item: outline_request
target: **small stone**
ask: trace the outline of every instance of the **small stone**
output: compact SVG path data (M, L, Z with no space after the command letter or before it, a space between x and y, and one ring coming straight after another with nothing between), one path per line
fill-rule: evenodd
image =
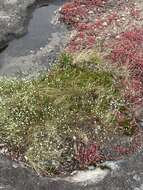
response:
M136 121L139 125L139 126L143 128L143 105L142 105L136 109L134 113L134 116Z
M89 166L88 169L91 170L95 170L95 166Z
M94 14L94 12L92 11L87 12L90 14Z
M13 168L18 168L18 165L14 163L12 165Z
M108 25L107 22L102 22L104 23L101 25L106 26Z

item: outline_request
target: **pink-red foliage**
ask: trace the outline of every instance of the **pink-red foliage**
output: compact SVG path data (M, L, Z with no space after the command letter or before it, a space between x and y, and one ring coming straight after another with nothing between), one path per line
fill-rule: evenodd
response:
M60 12L61 14L61 21L62 19L65 23L73 25L77 23L79 22L77 21L84 19L86 17L87 17L89 10L92 10L90 9L95 7L93 6L98 6L103 5L101 4L105 1L103 0L72 0L74 1L65 4L62 8Z
M111 52L111 57L112 61L120 63L126 65L130 70L137 71L141 74L143 73L143 53L142 49L143 45L143 29L133 29L133 30L122 33L119 39L114 43L112 47L113 47L112 54ZM136 74L136 71L135 73L132 74Z
M133 30L122 33L118 39L111 45L112 53L111 51L110 57L113 63L117 63L122 66L126 66L127 70L128 69L130 77L130 80L128 80L128 79L124 81L124 85L126 88L125 94L127 99L129 100L130 99L132 103L133 103L137 104L142 102L143 92L143 45L143 30L142 28L138 29L134 28Z
M82 143L80 143L77 147L76 159L79 163L81 167L83 167L95 164L100 161L103 160L103 155L101 154L99 146L95 143L93 143L86 145Z
M96 28L101 29L103 28L103 24L104 20L97 19L95 23L90 22L88 21L87 23L87 20L89 13L97 7L101 6L106 1L102 0L73 0L72 2L68 3L65 4L60 11L60 20L61 20L67 24L71 25L77 32L77 35L74 36L69 43L67 49L71 52L73 52L81 50L85 48L91 48L94 46L96 38L95 30ZM109 22L111 22L112 18L109 18Z
M106 36L106 30L108 26L112 24L121 27L122 17L115 12L111 12L103 16L103 14L98 14L98 9L108 0L73 0L69 3L66 3L62 8L60 12L61 14L60 19L66 23L70 25L76 30L76 34L70 41L67 49L71 52L81 51L80 50L94 47L97 37L99 37L102 32ZM122 33L117 37L113 43L112 39L108 47L112 50L109 57L113 64L117 64L119 66L125 66L129 73L129 77L123 80L123 91L125 99L134 106L136 106L143 102L143 47L143 29L141 28L139 29L135 28L133 29ZM75 156L79 163L81 167L87 166L98 162L106 158L101 154L99 146L98 147L96 143L92 143L87 145L80 143L77 147L77 152ZM120 153L121 155L130 154L137 150L143 142L139 141L140 137L134 137L133 141L129 147L119 146L115 146L112 151ZM130 16L137 20L137 19L141 19L140 14L140 10L133 6L131 6L130 12ZM125 114L118 114L118 118L120 122L124 122L125 118ZM96 19L91 21L88 17L90 13L93 14L97 14ZM118 5L120 5L120 1L117 1Z

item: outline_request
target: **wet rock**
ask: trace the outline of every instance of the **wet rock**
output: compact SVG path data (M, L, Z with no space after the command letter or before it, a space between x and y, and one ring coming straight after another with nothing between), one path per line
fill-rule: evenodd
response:
M7 41L1 41L0 48L0 53L8 47L8 43L5 42Z
M26 25L27 11L28 7L29 7L36 1L34 0L0 0L0 50L2 50L5 46L5 44L16 36L19 36L23 35L26 31L26 27L23 26Z
M53 1L43 0L29 0L31 1L23 0L14 0L6 1L2 0L0 2L0 66L0 76L14 77L21 78L30 78L39 75L39 73L47 71L50 67L50 63L54 63L60 52L64 48L68 38L68 31L65 25L58 22L58 9L64 2L64 0ZM11 39L13 42L8 43ZM3 26L1 23L3 21ZM13 38L16 37L16 39Z

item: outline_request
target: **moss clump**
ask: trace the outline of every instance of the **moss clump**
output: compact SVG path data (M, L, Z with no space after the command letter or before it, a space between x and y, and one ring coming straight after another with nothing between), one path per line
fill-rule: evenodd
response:
M116 112L121 109L119 108L124 106L124 102L120 92L120 77L117 71L114 70L102 62L93 51L85 60L82 56L75 59L70 55L65 53L60 56L59 63L47 74L41 76L37 79L30 81L21 80L23 81L3 79L0 80L0 143L5 143L11 151L21 155L35 170L44 172L49 174L58 172L64 163L72 163L74 159L74 146L73 137L81 141L90 140L102 141L102 137L115 132ZM100 125L101 129L100 134L96 135L96 128ZM66 170L65 168L60 170Z

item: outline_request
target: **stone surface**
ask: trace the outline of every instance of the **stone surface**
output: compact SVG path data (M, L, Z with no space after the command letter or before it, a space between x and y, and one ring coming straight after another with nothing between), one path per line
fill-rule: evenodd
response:
M26 31L26 27L24 27L26 21L27 15L27 9L36 1L34 0L0 0L0 49L4 47L8 41L14 38L14 36L16 36L23 35Z
M51 1L45 0L0 0L0 52L0 76L16 77L21 78L29 78L37 76L40 73L50 68L50 64L54 62L65 45L69 34L67 29L65 25L60 24L57 22L58 18L58 9L64 2L64 0ZM47 5L49 3L47 7L41 7ZM40 8L36 10L36 8Z
M106 162L105 165L112 169L105 172L104 171L100 172L99 167L97 172L93 172L93 170L89 171L88 172L91 176L91 180L86 181L87 178L83 180L84 176L88 177L87 176L87 171L78 174L72 177L62 178L58 178L40 177L36 175L37 174L31 171L31 170L24 167L19 164L10 161L2 156L0 156L0 189L5 190L143 190L143 151L140 151L135 155L125 161L115 162ZM94 180L95 173L103 174L103 178L102 175L99 180L96 175ZM82 177L81 183L79 178Z

